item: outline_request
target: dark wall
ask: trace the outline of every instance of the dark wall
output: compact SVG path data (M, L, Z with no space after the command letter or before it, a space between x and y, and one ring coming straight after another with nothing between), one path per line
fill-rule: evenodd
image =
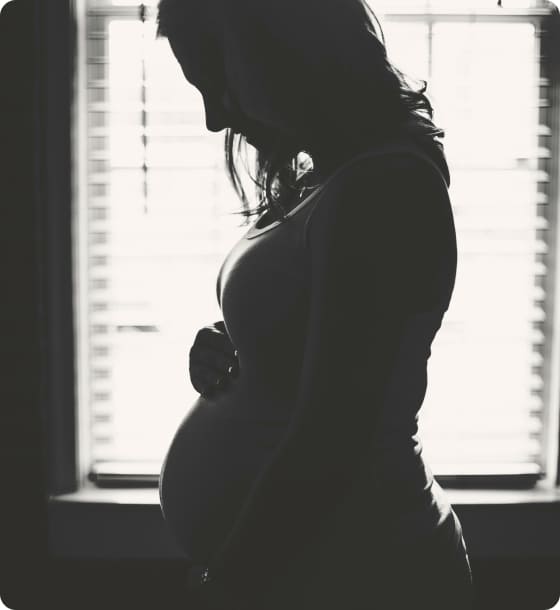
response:
M1 531L2 535L0 546L3 562L0 572L0 591L3 601L9 606L15 595L21 604L27 597L31 601L35 577L30 584L28 576L40 573L46 537L46 521L44 508L42 424L38 409L40 394L40 352L38 276L39 263L37 234L38 216L36 139L39 114L37 102L38 70L37 58L38 28L35 2L28 0L18 0L5 5L0 15L0 301L0 376L2 499Z

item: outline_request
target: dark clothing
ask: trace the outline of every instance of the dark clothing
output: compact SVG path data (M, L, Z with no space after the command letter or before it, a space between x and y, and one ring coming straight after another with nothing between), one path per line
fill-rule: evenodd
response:
M194 563L209 563L217 585L231 588L232 608L243 609L245 598L262 610L411 608L459 608L470 591L470 573L459 522L422 456L422 445L417 433L417 415L426 394L429 349L449 304L455 281L457 257L455 229L448 193L449 175L443 155L431 154L409 138L399 137L344 164L315 192L290 211L287 222L266 222L265 213L232 248L219 271L218 296L227 331L239 354L240 375L230 390L214 399L199 399L175 436L162 471L161 498L166 520Z

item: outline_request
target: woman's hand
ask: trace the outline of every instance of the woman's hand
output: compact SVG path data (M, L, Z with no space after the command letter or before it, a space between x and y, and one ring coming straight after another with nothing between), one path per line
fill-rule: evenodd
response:
M223 321L218 321L199 330L189 353L189 373L192 384L196 391L205 397L210 397L220 390L228 388L230 378L237 377L239 370L237 351L230 340Z

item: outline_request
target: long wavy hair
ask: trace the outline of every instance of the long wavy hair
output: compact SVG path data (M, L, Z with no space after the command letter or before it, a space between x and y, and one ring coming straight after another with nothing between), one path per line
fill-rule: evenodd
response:
M347 151L349 156L390 138L398 132L408 134L443 153L443 144L436 139L445 137L445 132L433 123L434 110L426 94L427 80L413 79L424 84L418 88L411 86L410 79L389 60L381 24L366 0L212 0L209 5L207 0L159 0L157 20L157 36L183 35L194 27L204 28L208 52L219 58L214 64L223 72L227 57L227 35L243 48L246 60L255 71L255 86L267 87L268 97L280 110L294 137L279 137L267 149L254 145L253 171L250 167L246 135L229 127L225 130L224 149L226 170L232 185L243 206L237 213L243 215L247 225L251 216L269 211L276 220L285 220L288 205L318 185L313 168L313 151L326 150ZM244 176L249 178L255 189L256 205L252 205L244 184Z

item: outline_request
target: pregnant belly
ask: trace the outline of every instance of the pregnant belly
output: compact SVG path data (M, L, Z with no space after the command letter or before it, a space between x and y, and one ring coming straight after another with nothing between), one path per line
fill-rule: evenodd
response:
M160 477L160 501L166 524L175 538L191 561L203 563L208 560L221 544L231 529L255 478L281 439L285 427L280 423L261 418L248 418L247 414L259 408L265 413L266 403L257 404L245 392L232 390L215 399L207 400L201 396L197 399L175 434L164 461ZM250 410L247 406L248 400L252 402Z

